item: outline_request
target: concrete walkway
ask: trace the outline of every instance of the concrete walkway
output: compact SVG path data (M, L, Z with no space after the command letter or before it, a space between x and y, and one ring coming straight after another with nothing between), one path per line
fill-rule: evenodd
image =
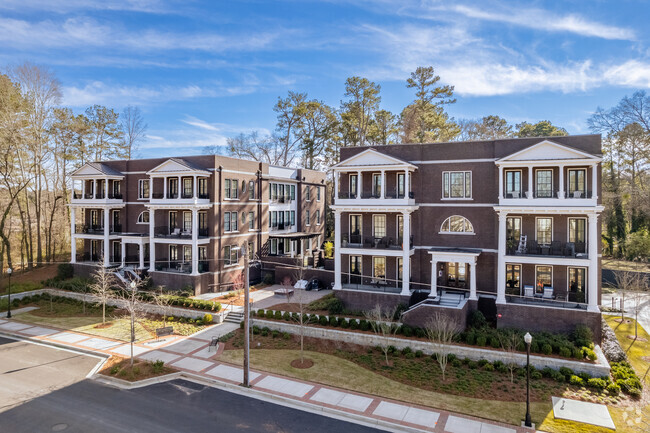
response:
M395 425L398 432L400 427L429 432L470 433L522 433L530 430L443 411L336 388L259 371L250 371L251 386L272 396L340 411L344 414L387 422ZM216 350L208 346L212 336L222 336L236 329L237 325L226 323L213 326L189 337L171 336L158 340L150 340L134 344L135 357L152 361L161 360L175 368L196 374L213 382L239 385L243 377L242 367L220 362L218 356L223 350L223 344ZM124 342L96 336L23 323L13 320L0 319L0 332L45 343L67 346L103 354L129 356L131 347Z

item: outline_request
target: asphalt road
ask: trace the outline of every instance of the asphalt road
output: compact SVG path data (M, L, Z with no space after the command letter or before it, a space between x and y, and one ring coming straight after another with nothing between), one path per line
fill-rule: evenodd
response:
M68 433L109 432L156 432L244 432L285 433L378 432L378 430L250 398L182 380L158 384L132 390L118 390L90 380L86 380L42 396L0 414L0 433L27 433L61 431Z

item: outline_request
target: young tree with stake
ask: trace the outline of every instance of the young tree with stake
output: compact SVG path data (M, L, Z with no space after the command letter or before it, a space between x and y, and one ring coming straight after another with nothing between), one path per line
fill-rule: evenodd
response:
M98 299L98 304L102 305L102 324L105 324L106 314L106 307L107 301L113 297L113 292L112 288L116 283L113 273L109 271L102 265L98 265L96 270L93 274L93 278L94 282L90 285L90 289L93 295ZM100 260L101 263L104 260Z
M458 333L460 328L458 320L451 316L437 311L427 322L425 326L425 332L434 349L435 357L440 367L443 381L445 380L445 375L446 367L448 363L449 347L455 337Z
M376 335L379 336L379 345L385 357L386 365L389 366L388 354L391 345L389 342L388 338L395 335L399 326L397 323L392 323L397 307L382 309L381 304L377 304L373 309L364 312L365 319L369 321L371 328Z

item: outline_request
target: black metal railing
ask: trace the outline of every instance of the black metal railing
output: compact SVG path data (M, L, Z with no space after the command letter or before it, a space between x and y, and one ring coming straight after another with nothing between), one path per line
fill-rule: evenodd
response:
M518 242L512 241L507 242L507 255L524 255L545 256L568 257L582 257L586 252L586 246L585 242L567 242L553 241L549 244L541 244L534 240L527 242L524 249L520 252Z
M201 237L206 237L210 234L208 232L208 228L207 227L205 228L199 228L198 231L198 236Z
M122 231L122 225L120 224L113 224L110 231L112 233L121 233Z
M566 190L564 197L568 199L586 199L592 197L592 191L570 191ZM550 191L535 191L532 198L558 198L559 190L554 190ZM511 199L528 198L528 191L511 191L504 193L504 198Z
M103 225L83 224L76 224L75 227L75 233L98 234L104 234L104 229Z
M197 195L199 199L209 199L209 195L206 191L206 193L198 193L198 195Z
M157 193L155 192L151 194L151 197L154 199L163 199L164 197L164 193Z
M92 254L85 252L87 253L82 253L76 254L76 261L79 262L99 262L100 258L99 254Z
M348 247L370 249L403 249L403 238L399 237L398 238L388 237L364 237L354 234L350 235L344 234L342 237L342 247ZM410 236L409 248L413 248L413 236Z
M566 190L565 197L568 199L588 199L592 198L592 191L585 190L583 191L570 191Z

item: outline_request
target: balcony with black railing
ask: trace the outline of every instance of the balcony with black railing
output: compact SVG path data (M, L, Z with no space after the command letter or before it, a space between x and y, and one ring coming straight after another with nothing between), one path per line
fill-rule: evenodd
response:
M380 249L397 250L403 250L403 238L399 237L395 238L386 236L384 237L374 237L362 236L358 234L343 234L341 244L342 248ZM409 249L413 249L413 236L410 236Z
M511 240L506 242L506 254L513 256L541 256L567 258L588 258L587 253L587 247L585 242L570 242L552 241L549 243L539 243L534 240L530 240L521 245L518 241Z
M174 239L172 238L183 239L192 239L192 230L174 226L155 226L154 229L154 236L157 238L167 238ZM207 227L203 228L199 228L197 234L199 238L204 238L209 236L209 231Z

